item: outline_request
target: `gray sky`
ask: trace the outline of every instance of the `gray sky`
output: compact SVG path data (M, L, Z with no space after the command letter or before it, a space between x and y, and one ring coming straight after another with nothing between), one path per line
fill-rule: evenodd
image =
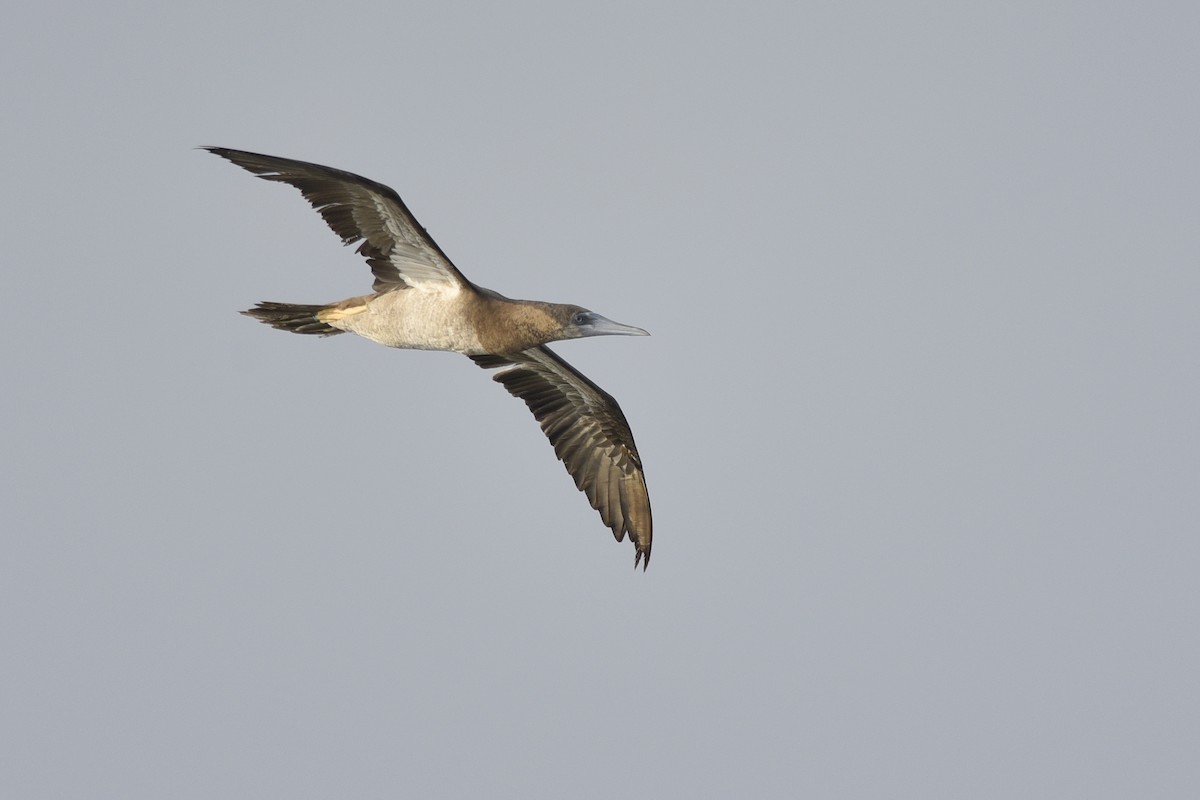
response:
M688 3L330 4L301 8L239 0L183 9L139 3L23 4L0 28L3 170L0 284L9 328L0 347L3 549L0 565L0 796L17 798L632 797L1180 798L1200 795L1199 595L1200 110L1196 4L740 4L701 10ZM575 489L526 409L462 356L389 350L349 336L323 340L280 334L234 313L260 300L327 302L367 291L370 273L292 190L259 181L194 146L236 147L339 166L393 186L469 278L510 296L576 302L654 335L564 343L557 351L622 402L644 459L656 518L653 564L643 575Z

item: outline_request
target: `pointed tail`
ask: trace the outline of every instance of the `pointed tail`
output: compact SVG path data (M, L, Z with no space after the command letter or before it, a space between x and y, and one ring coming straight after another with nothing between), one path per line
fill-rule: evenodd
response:
M309 305L268 302L259 302L254 308L241 312L275 328L299 334L334 335L345 332L320 321L317 317L317 313L326 307L321 305Z

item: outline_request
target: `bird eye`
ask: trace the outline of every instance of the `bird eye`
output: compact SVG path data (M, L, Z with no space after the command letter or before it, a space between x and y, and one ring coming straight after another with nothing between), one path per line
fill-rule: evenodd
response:
M580 311L575 313L572 319L572 323L575 325L582 325L587 323L589 319L589 313L584 311Z

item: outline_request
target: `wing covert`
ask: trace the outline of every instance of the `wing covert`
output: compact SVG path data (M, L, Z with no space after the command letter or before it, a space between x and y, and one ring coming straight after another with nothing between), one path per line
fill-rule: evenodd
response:
M380 292L427 282L456 284L466 286L471 285L418 222L396 192L387 186L348 172L307 162L217 147L205 148L265 180L287 183L297 188L347 246L361 241L357 251L365 257L375 277L374 290Z
M471 357L481 368L500 368L493 378L529 407L571 476L619 542L628 534L636 549L635 565L648 566L652 541L652 517L642 466L630 428L616 400L547 348L542 346L509 356L485 355Z

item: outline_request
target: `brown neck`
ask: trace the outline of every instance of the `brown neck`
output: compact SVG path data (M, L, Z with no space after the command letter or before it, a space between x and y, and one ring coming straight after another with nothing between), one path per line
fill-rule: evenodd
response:
M563 325L555 314L556 307L552 304L535 301L512 300L498 297L480 297L481 302L477 303L473 319L481 343L488 352L499 354L519 352L555 340Z

